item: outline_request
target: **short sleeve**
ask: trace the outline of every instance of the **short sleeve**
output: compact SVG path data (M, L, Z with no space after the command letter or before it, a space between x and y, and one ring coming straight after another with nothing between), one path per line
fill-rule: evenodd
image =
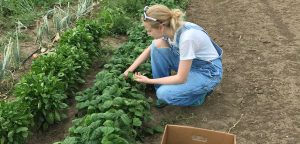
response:
M196 43L192 40L185 40L187 41L182 41L184 42L180 43L179 48L180 56L180 60L190 60L196 58L196 54L195 51L196 47Z

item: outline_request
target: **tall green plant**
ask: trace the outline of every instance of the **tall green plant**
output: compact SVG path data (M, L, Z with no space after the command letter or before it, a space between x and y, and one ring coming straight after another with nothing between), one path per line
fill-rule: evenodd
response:
M15 37L10 37L9 41L8 42L5 46L4 50L4 54L3 61L0 74L1 79L4 79L5 71L6 70L13 70L18 68L20 63L20 49L19 40L19 36L21 32L21 28L27 28L22 23L18 21L16 29L13 36Z
M12 38L10 38L8 43L9 44L5 45L3 59L2 70L3 70L7 69L12 60L13 52L13 43Z
M20 48L19 39L21 32L21 30L22 28L27 29L27 28L24 24L19 21L18 20L16 29L15 34L16 46L16 50L14 52L16 62L19 63L21 62L20 57Z
M47 129L49 124L54 124L52 123L58 122L65 118L65 114L61 112L68 107L64 100L68 97L64 93L65 86L64 86L63 82L56 77L51 74L40 73L40 74L33 73L29 73L24 76L16 86L14 94L30 107L30 113L33 114L36 126L38 128L42 127L43 129Z
M93 0L79 0L79 2L76 14L76 18L78 19L83 16L90 12L91 12L91 11L93 8Z
M67 7L64 9L60 8L62 7L56 6L50 10L43 16L42 21L38 27L37 32L36 42L38 43L41 48L43 44L49 43L51 38L59 39L60 34L64 31L71 27L72 23L74 23L91 12L93 8L93 0L79 0L79 5L78 3L77 11L75 11L70 7L70 3L68 3ZM48 17L53 17L54 29L53 28L49 26Z
M64 10L60 7L55 7L53 10L53 22L55 26L56 30L56 33L60 33L66 29L68 29L69 28L72 21L72 14L70 10L70 3L68 3L68 5L66 9L67 10Z
M37 30L36 44L37 43L38 43L40 47L41 47L45 40L46 37L46 41L48 41L49 43L50 39L50 29L48 19L48 14L47 14L45 15L44 15L42 19L44 20L40 23L40 24Z

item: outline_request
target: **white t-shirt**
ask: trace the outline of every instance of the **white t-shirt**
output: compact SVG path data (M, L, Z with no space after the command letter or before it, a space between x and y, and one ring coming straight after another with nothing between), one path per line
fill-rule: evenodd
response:
M219 56L209 37L206 33L201 30L193 29L188 29L181 34L179 42L179 48L180 60L189 60L197 58L201 60L209 61L218 58Z

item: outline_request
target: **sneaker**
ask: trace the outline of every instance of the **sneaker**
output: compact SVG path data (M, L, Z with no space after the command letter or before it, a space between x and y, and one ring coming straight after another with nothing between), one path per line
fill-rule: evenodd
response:
M213 90L212 90L208 92L205 97L206 97L212 94L213 92Z
M213 90L209 91L204 97L203 99L201 96L201 99L195 103L190 106L198 106L202 105L205 101L207 97L208 96L213 93Z
M205 102L206 96L203 97L205 98L203 98L191 105L192 106L199 106L203 104Z
M157 99L156 102L155 107L158 108L162 108L168 105L165 101Z

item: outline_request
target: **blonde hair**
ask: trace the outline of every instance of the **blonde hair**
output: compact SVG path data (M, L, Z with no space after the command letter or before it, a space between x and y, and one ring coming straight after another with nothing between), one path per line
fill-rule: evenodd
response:
M156 28L158 28L160 24L162 24L170 28L175 34L175 32L180 25L184 18L184 13L179 9L169 9L169 8L165 6L160 4L155 4L157 5L150 6L148 10L146 11L146 15L153 18L157 19L159 21L155 21L147 19L144 21L150 23L151 27Z

